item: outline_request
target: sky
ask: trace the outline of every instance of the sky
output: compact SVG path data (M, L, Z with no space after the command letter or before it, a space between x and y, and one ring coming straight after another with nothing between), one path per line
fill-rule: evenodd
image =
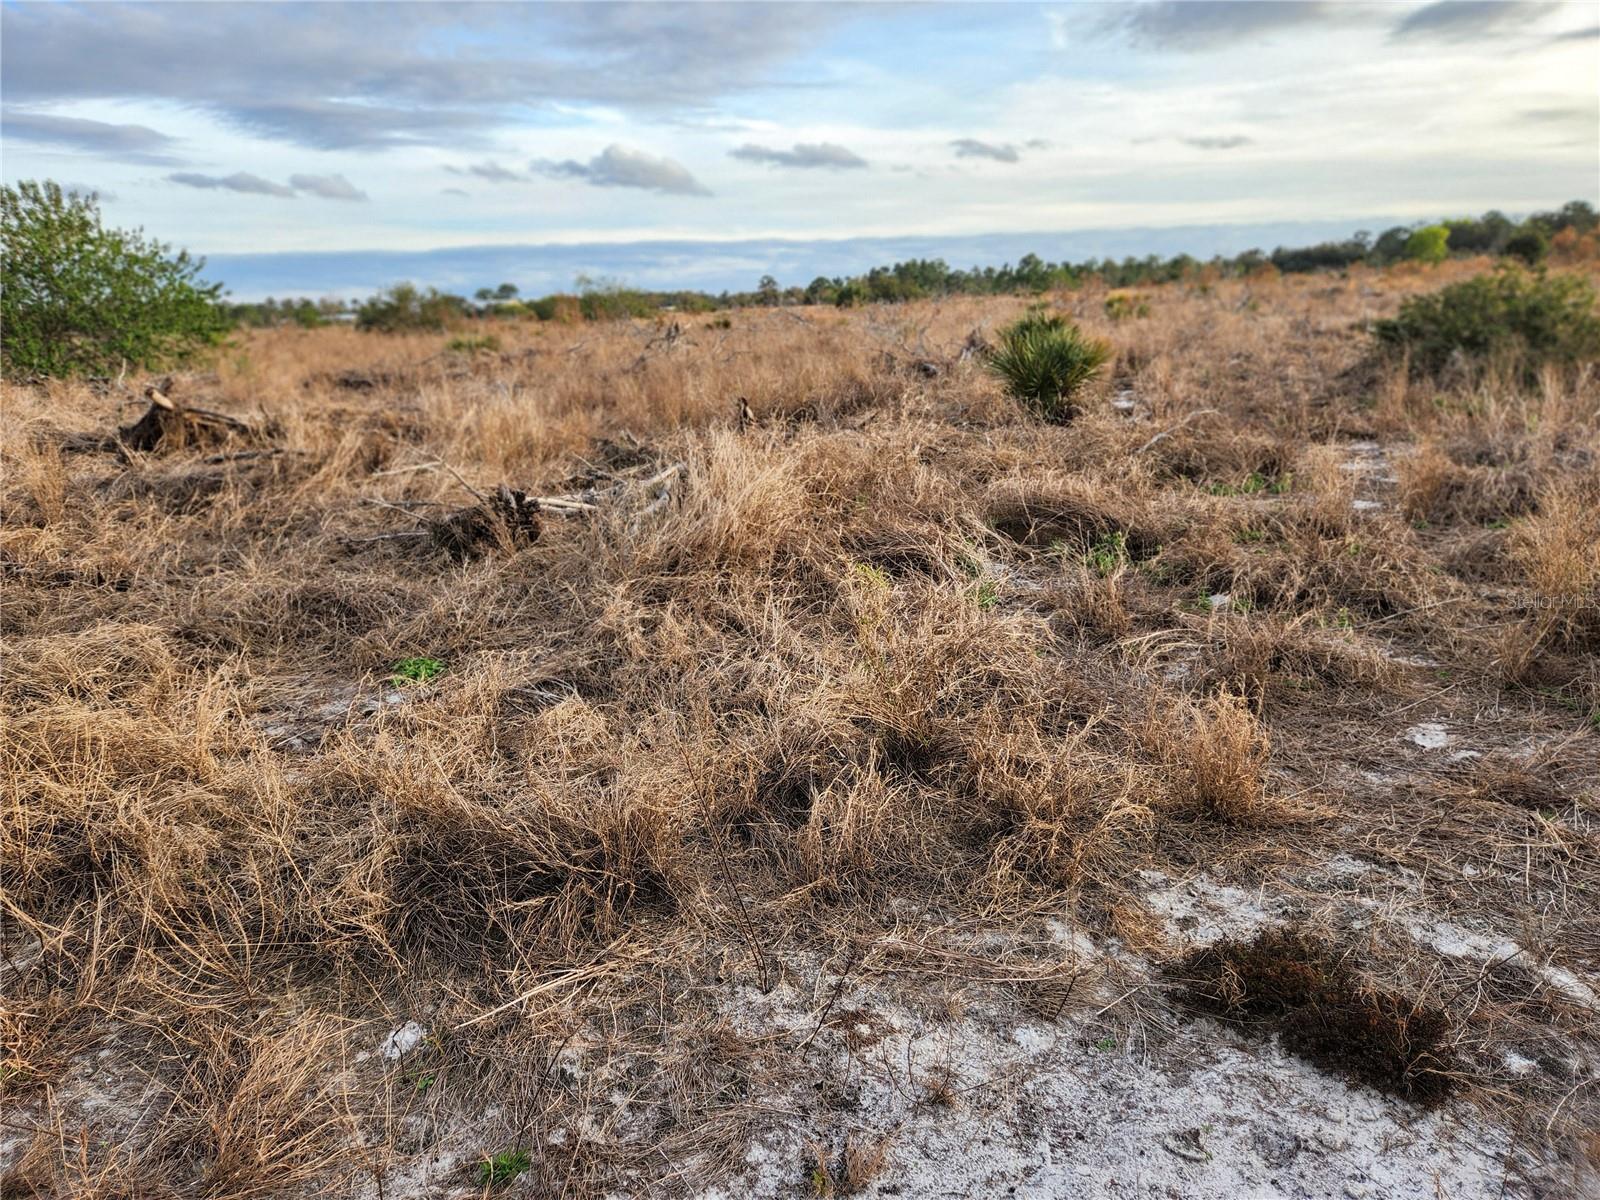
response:
M412 269L459 287L513 277L563 286L587 266L645 285L752 286L765 258L798 284L880 247L910 246L1009 253L1017 236L1075 235L1056 244L1093 247L1144 229L1152 252L1239 250L1287 229L1310 231L1501 210L1515 214L1600 196L1600 2L1323 3L1318 0L1148 0L1116 4L874 4L78 3L0 2L0 173L7 182L40 177L99 193L106 217L209 256L239 295L305 280L302 291L370 288Z

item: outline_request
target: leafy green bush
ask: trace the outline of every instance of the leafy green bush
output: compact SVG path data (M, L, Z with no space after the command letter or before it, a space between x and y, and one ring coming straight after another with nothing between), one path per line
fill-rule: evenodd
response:
M0 354L5 374L112 374L125 366L159 369L179 364L222 339L231 323L218 304L221 286L197 280L205 263L138 232L105 228L95 197L64 191L55 183L28 181L0 188Z
M1532 272L1504 265L1495 271L1404 302L1397 318L1376 322L1372 330L1381 347L1391 352L1407 352L1413 374L1436 374L1463 360L1531 374L1546 363L1572 363L1600 358L1600 317L1596 317L1594 288L1577 275L1550 276L1541 271Z
M569 294L555 294L532 301L529 306L539 320L571 324L583 319L583 313L580 298Z
M1108 318L1118 322L1129 319L1140 319L1148 317L1151 311L1149 303L1142 297L1125 293L1113 293L1104 300L1104 310Z
M1010 393L1036 415L1049 422L1065 423L1078 413L1077 395L1100 371L1110 357L1110 346L1088 336L1060 316L1031 312L999 333L999 345L989 352L988 366L1006 381Z
M581 275L577 279L580 309L584 318L593 321L620 320L631 318L652 316L659 310L660 304L650 293L627 287L617 280L595 279Z
M1444 261L1448 254L1450 234L1450 229L1444 225L1433 225L1418 229L1410 234L1405 244L1405 254L1408 259L1428 263L1438 263Z
M431 287L424 292L411 283L399 283L364 302L357 311L357 328L379 332L442 331L448 322L465 314L466 304L460 297L442 293Z
M1506 255L1520 259L1530 267L1536 266L1544 260L1548 254L1550 246L1550 240L1538 226L1529 225L1512 236L1505 243L1504 250Z

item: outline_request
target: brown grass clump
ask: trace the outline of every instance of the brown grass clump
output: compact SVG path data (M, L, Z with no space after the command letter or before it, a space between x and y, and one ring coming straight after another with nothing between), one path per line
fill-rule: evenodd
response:
M1586 482L1571 481L1551 488L1541 496L1537 513L1517 523L1512 530L1510 550L1513 561L1524 570L1534 595L1535 611L1529 618L1539 637L1578 649L1600 647L1600 477L1590 475Z
M1449 1043L1452 1031L1448 1019L1438 1010L1365 984L1329 946L1291 929L1271 929L1249 942L1226 941L1195 951L1173 970L1175 977L1184 981L1186 999L1199 1010L1257 1033L1276 1033L1287 1049L1323 1067L1373 1087L1425 1105L1439 1104L1455 1088Z
M1172 776L1178 810L1244 826L1271 820L1285 813L1282 805L1267 795L1266 770L1271 739L1243 697L1223 691L1204 701L1175 700L1151 710L1144 735Z

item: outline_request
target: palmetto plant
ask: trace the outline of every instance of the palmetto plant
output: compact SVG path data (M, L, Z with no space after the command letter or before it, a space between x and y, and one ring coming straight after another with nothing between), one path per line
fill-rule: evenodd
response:
M1109 344L1087 336L1061 316L1032 312L1001 331L998 346L989 352L988 367L1004 379L1011 394L1036 415L1051 423L1066 423L1078 413L1077 396L1099 372L1111 356Z

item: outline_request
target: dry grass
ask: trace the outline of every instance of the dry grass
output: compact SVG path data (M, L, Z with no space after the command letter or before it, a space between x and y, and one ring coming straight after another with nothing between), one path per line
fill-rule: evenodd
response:
M1510 932L1579 974L1600 963L1595 831L1600 383L1593 372L1444 393L1366 368L1358 325L1465 268L1153 289L1150 317L1111 323L1096 292L1056 299L1118 356L1070 429L1032 423L960 349L970 333L1016 317L1023 300L964 300L860 311L740 312L663 344L646 324L510 326L499 355L451 355L440 339L283 330L249 336L173 394L270 431L253 447L91 448L142 410L136 393L66 383L3 392L4 743L0 750L0 937L7 1195L344 1195L445 1147L471 1165L509 1146L545 1146L521 1184L556 1196L689 1187L737 1164L784 1054L717 1024L726 987L771 987L804 954L861 971L1068 996L1059 962L982 973L934 935L945 918L1011 938L1048 913L1157 957L1173 949L1139 899L1138 872L1205 870L1247 886L1285 886L1342 850L1438 880L1430 900ZM1362 976L1472 1032L1453 1077L1484 1106L1557 1138L1593 1119L1597 1097L1562 1080L1499 1080L1489 1066L1501 1040L1579 1038L1582 1016L1512 983L1470 987L1475 967L1372 939ZM538 537L488 536L454 557L425 531L503 483L538 496L616 484L595 510L541 511ZM819 1170L842 1193L895 1177L890 1139L857 1130ZM1421 756L1401 734L1422 718L1465 729L1499 774ZM1530 748L1562 757L1558 805L1511 783ZM397 1060L377 1049L408 1018L430 1036ZM432 680L391 682L396 662L423 655L444 665ZM665 490L639 482L682 462Z

